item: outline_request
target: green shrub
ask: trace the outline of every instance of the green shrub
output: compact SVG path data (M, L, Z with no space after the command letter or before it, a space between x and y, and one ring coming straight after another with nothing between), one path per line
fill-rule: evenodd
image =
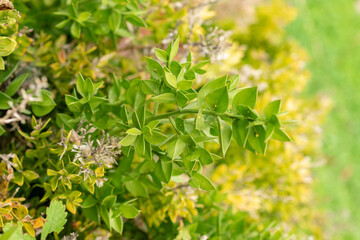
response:
M291 140L282 127L290 119L302 119L300 109L308 104L315 110L317 105L293 97L303 89L308 74L300 67L304 52L294 43L287 41L282 32L282 19L273 17L279 6L286 7L282 1L275 1L270 7L261 3L251 15L255 19L245 24L245 30L225 19L212 19L211 5L200 1L189 4L185 2L108 0L98 1L35 1L17 0L14 5L21 15L15 10L1 11L1 39L7 42L4 46L5 71L0 73L0 125L1 143L0 225L4 233L0 239L77 239L94 239L101 236L108 239L282 239L293 233L298 234L303 230L295 225L311 218L307 212L310 197L303 196L311 191L311 184L305 180L311 175L305 159L315 153L307 145L276 143L273 139L283 142ZM290 129L295 140L302 134L311 137L311 127L302 123ZM282 116L288 108L292 112L288 118ZM310 235L317 231L304 225ZM289 53L298 54L298 58L289 58ZM262 73L256 78L256 69ZM262 24L270 20L273 25Z

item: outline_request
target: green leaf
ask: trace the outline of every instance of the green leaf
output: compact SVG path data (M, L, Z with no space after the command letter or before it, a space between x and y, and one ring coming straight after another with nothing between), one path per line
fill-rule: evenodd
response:
M14 40L8 37L0 37L0 56L2 57L10 55L15 49L17 45L17 42Z
M176 101L176 99L173 93L165 93L163 94L162 94L152 97L151 100L158 103L175 103Z
M266 126L265 142L267 142L272 136L275 130L275 126L273 124L269 123L266 125Z
M229 124L218 117L220 133L219 135L222 152L222 153L224 157L230 145L232 137L232 129L230 125Z
M180 155L184 150L186 146L186 143L185 143L179 138L173 141L168 144L167 149L168 154L171 159L174 159Z
M39 175L33 171L29 170L27 170L23 172L24 177L29 181L35 180L35 179L39 178Z
M5 70L5 63L2 57L0 55L0 70Z
M198 94L198 107L200 108L202 105L205 99L205 98L208 94L216 89L226 86L225 85L227 77L225 76L222 77L218 78L210 81L201 88Z
M90 121L93 115L93 112L91 107L89 103L86 103L84 107L84 113L87 120Z
M4 82L9 79L17 68L18 68L20 61L17 61L15 64L11 65L12 66L8 69L4 71L0 71L0 84ZM2 61L3 66L4 64L3 59L4 58L0 57L0 66ZM3 69L5 68L1 69L0 67L0 70L5 70Z
M97 203L97 201L92 195L88 195L82 203L81 206L83 209L86 208L90 208L96 205Z
M120 12L119 12L115 10L114 9L108 17L108 22L110 29L114 32L120 27L121 23L121 16Z
M56 104L52 98L51 97L51 92L50 92L46 90L41 90L41 95L42 99L41 101L37 101L31 102L30 106L31 104L32 111L36 116L40 117L44 116L52 111L56 105Z
M228 99L229 101L228 91L226 86L225 86L211 92L206 96L205 101L209 107L209 108L218 113L224 113L228 108Z
M41 235L41 240L45 240L48 235L53 232L60 233L62 230L67 220L66 219L67 214L65 211L65 205L61 202L56 200L56 201L51 202L50 206L46 209L46 215L47 213L46 222L43 227Z
M123 221L121 215L118 216L110 219L110 224L111 228L118 232L120 234L122 234L123 230Z
M74 21L71 26L71 29L70 29L72 36L74 36L76 38L80 38L81 32L81 25L77 22Z
M262 154L265 154L267 145L265 139L266 134L265 130L263 126L256 126L249 128L251 129L248 138L248 142L251 147L255 150L255 152Z
M164 72L163 68L160 64L160 63L151 58L146 57L145 59L146 61L146 67L150 75L155 79L159 79L163 76Z
M94 86L92 80L89 78L84 79L82 75L79 73L76 83L76 88L78 92L79 92L82 97L87 97L93 94L94 92ZM96 85L98 89L101 86L102 82L101 82Z
M232 124L233 130L233 134L234 138L238 144L242 147L245 147L250 129L251 128L247 128L249 124L250 123L246 120L235 119L234 121L233 119L233 126Z
M176 96L176 102L178 105L178 106L182 107L186 106L187 102L188 102L188 98L180 91L177 91Z
M269 103L265 108L265 111L264 109L266 119L269 119L273 116L271 115L275 115L278 114L280 110L280 106L281 102L280 100L276 100L274 101Z
M195 128L198 130L204 130L206 127L206 123L205 125L204 118L202 113L202 109L200 109L195 119Z
M199 155L199 159L201 163L203 166L206 165L213 163L213 159L209 151L208 151L204 148L199 147L197 148L196 148L195 152Z
M145 134L145 138L150 144L159 145L157 144L162 144L167 141L168 137L160 132L154 130L154 131L151 132L151 134Z
M129 129L125 132L131 135L133 135L137 136L142 134L142 131L136 128L133 128Z
M124 183L127 190L135 196L148 197L148 193L147 188L140 182L142 181L137 180L133 180Z
M172 175L173 173L173 163L171 159L166 157L163 157L159 160L160 162L161 167L165 180L166 183L169 183Z
M190 184L200 187L201 189L210 191L211 190L215 190L215 187L209 179L203 175L199 173L193 173L190 182L191 180L191 184L189 181L189 185Z
M131 15L126 15L125 19L132 24L136 26L142 27L146 27L146 22L141 18L133 14L129 14Z
M165 51L161 49L155 48L155 54L158 59L163 62L167 62L168 61L168 57L169 57L166 51Z
M23 239L22 234L22 230L21 226L17 225L12 227L8 230L3 232L6 232L0 236L0 240L21 240Z
M125 217L125 218L132 219L136 217L140 212L140 211L133 206L131 205L123 204L125 205L121 205L119 208L121 212L121 215Z
M100 214L107 227L110 229L111 228L110 221L110 216L109 211L106 207L102 205L101 207L100 205Z
M9 102L12 102L12 98L10 97L6 94L0 91L0 110L6 110L10 108Z
M4 134L6 132L2 126L0 124L0 136Z
M79 99L78 99L75 97L71 95L65 95L65 100L66 104L68 107L70 111L75 112L81 112L82 108L82 104L80 103Z
M8 87L5 92L7 95L11 97L12 96L18 91L22 84L24 82L28 75L28 73L24 73L26 74L23 74L14 79Z
M272 136L272 139L284 142L289 142L293 141L291 139L286 132L281 129L277 128L276 128Z
M129 134L123 138L120 142L119 144L122 146L128 146L132 145L135 141L137 137L136 135Z
M244 88L239 91L235 96L233 100L233 104L232 105L234 109L236 109L238 105L242 105L247 106L251 108L254 108L256 104L257 100L257 87L250 87L248 88Z
M98 206L94 205L94 206L87 208L82 208L82 212L83 212L86 218L95 222L100 223L100 215Z
M111 195L107 196L102 200L101 205L105 206L106 208L110 208L115 204L117 197L116 195Z
M190 80L184 80L177 82L177 87L179 90L183 90L185 91L191 89L192 85L193 82Z
M86 21L91 17L91 13L89 12L81 12L78 17L77 20L82 23Z
M169 62L171 62L173 60L177 53L179 48L179 39L180 41L179 36L172 45L171 48L169 56Z
M59 23L55 25L55 28L59 28L60 29L64 27L70 23L70 19L65 19L67 20L64 20Z
M209 60L205 60L201 61L196 64L192 67L191 66L191 70L196 70L196 71L203 68L203 67L212 61Z
M173 88L176 89L177 87L176 76L169 72L165 72L165 81L168 86Z
M138 156L146 158L145 157L145 153L146 147L145 140L143 135L141 135L137 137L135 144L135 150Z
M149 79L151 80L142 80L141 88L144 93L150 95L157 95L159 92L160 86L160 82L157 80Z

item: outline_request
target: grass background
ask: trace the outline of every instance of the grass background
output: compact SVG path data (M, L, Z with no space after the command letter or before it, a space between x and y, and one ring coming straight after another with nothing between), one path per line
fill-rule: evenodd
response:
M323 147L328 163L323 167L315 170L316 188L321 204L319 208L327 212L328 225L327 230L329 239L360 239L360 11L356 12L356 0L289 0L298 10L298 19L288 27L288 33L295 38L308 50L311 60L308 66L312 73L312 79L308 88L308 96L320 92L331 96L335 106L327 119L324 129Z

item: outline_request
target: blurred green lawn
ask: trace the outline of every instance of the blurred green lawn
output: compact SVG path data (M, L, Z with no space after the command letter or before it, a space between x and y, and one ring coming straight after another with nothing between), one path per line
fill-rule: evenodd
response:
M328 161L325 167L316 170L316 191L322 202L319 208L328 211L328 224L329 239L360 239L360 16L355 7L355 0L288 0L298 8L298 18L288 29L289 34L297 39L308 50L311 60L308 66L313 75L308 90L309 95L319 92L331 96L334 103L334 108L327 120L324 130L323 148Z

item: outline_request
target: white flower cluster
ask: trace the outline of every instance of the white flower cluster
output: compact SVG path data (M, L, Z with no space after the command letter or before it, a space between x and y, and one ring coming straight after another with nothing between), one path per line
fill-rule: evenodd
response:
M121 147L119 144L119 139L112 137L107 134L102 130L100 139L95 139L94 135L99 130L91 125L88 125L84 127L79 127L78 131L72 130L69 139L72 144L71 152L75 152L75 156L72 162L79 164L80 169L77 175L83 175L85 180L92 176L96 175L94 171L91 167L93 165L97 165L97 167L101 167L112 168L115 164L117 166L116 157L121 154ZM64 151L60 158L61 159L67 150L67 141L62 136L62 140L59 144L65 147ZM96 178L96 184L98 187L102 187L104 182L108 180L105 178Z

